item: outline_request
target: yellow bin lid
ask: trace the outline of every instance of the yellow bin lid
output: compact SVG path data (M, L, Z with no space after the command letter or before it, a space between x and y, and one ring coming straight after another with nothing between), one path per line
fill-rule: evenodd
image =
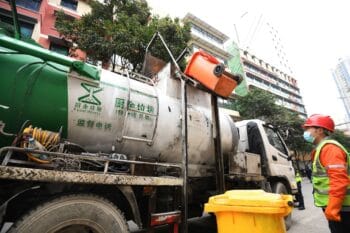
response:
M268 193L262 190L233 190L229 191L226 191L225 194L210 197L209 202L205 206L204 210L207 212L212 212L229 211L238 212L255 213L274 214L287 215L291 212L293 204L293 200L291 195L276 194L272 193Z

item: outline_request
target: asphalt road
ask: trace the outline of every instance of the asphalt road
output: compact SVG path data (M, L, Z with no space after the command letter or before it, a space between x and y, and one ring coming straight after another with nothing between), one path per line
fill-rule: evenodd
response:
M293 224L288 233L330 233L328 226L328 223L321 209L314 206L313 202L312 191L312 184L305 177L302 183L302 191L304 196L304 200L306 209L301 211L297 209L297 208L293 210L292 217L292 222Z
M313 203L312 190L312 186L310 182L305 178L302 184L302 190L304 195L304 199L306 210L299 210L295 208L292 213L292 226L287 233L329 233L328 225L326 220L321 209L315 207ZM213 217L206 215L206 216L189 220L188 231L190 233L217 233L215 220ZM135 224L129 222L130 228L132 233L143 233L146 231L138 231ZM165 233L169 232L167 227L163 227L156 230L155 233ZM6 232L6 226L0 233Z
M292 227L286 233L330 233L328 228L328 224L325 218L321 209L315 207L313 203L312 190L312 184L305 177L302 184L302 188L306 210L299 210L295 208L292 213ZM190 233L217 233L216 226L214 218L208 216L204 216L206 217L197 218L189 220L188 231ZM155 231L157 233L163 233L168 232L168 228L162 228ZM135 230L131 232L140 233L144 231L142 231Z

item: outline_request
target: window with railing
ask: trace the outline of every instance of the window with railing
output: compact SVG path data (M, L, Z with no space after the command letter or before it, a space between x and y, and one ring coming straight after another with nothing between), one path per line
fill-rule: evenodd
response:
M62 6L75 11L77 10L78 0L61 0L61 6Z
M28 9L35 11L39 11L42 0L16 0L16 5ZM11 0L5 0L8 2Z

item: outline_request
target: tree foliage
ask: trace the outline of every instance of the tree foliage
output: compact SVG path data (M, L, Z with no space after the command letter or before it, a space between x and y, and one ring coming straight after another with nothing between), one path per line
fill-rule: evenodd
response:
M350 150L350 137L344 134L344 132L339 130L335 130L333 134L332 133L331 138L337 141L343 145L349 152Z
M151 17L150 9L146 1L142 0L107 0L104 5L95 0L89 1L92 9L91 13L84 15L78 20L73 20L62 12L57 13L56 29L66 38L77 44L78 48L85 51L89 57L94 61L101 61L105 64L109 62L113 54L117 54L122 57L123 64L132 64L132 68L136 71L140 69L143 61L146 47L155 32L158 31L163 35L165 40L174 54L178 55L185 47L190 38L190 27L187 25L181 26L179 19L172 19L168 17L160 18L157 16ZM165 51L158 50L153 53L163 59L168 57Z
M245 96L238 98L236 102L236 108L244 119L258 118L277 127L277 128L284 139L288 147L294 154L294 158L296 161L297 168L299 169L299 161L301 160L306 163L303 157L308 154L309 154L312 149L312 144L305 142L303 135L304 130L303 130L302 126L305 120L300 117L297 113L277 105L275 102L276 101L275 96L266 91L257 88L252 90ZM341 143L344 147L350 151L350 137L346 135L341 130L336 130L330 137Z
M267 123L274 125L279 131L283 137L286 143L290 150L294 151L295 154L309 152L311 149L311 145L306 143L303 139L303 132L302 125L304 121L297 113L280 106L276 104L276 99L274 95L266 91L257 88L253 89L245 96L238 98L237 103L237 109L241 115L245 119L250 119L255 118L263 120Z
M182 25L179 18L172 19L169 17L160 18L159 16L154 16L149 24L149 31L150 31L148 39L147 37L148 42L151 35L152 36L155 32L159 32L163 38L166 42L170 50L175 57L179 56L181 53L187 46L188 41L191 39L190 26L187 22ZM162 59L167 62L170 61L170 57L163 44L159 43L160 42L158 39L158 43L156 43L152 46L150 51L152 55Z
M236 106L242 117L248 119L260 119L272 124L277 120L278 115L280 115L282 108L274 103L276 102L275 96L268 92L257 88L253 88L246 96L240 97L237 101Z

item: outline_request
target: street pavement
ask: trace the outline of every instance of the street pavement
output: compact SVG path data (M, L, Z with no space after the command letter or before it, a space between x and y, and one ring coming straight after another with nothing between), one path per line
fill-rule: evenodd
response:
M321 209L315 207L313 203L312 190L312 184L305 177L302 183L302 191L304 196L304 200L306 209L304 210L299 210L295 208L292 213L292 226L287 233L330 233L327 222ZM216 228L215 218L209 215L205 215L204 217L191 219L189 220L188 229L188 233L217 233ZM137 226L133 223L129 221L129 225L132 233L145 233L145 231L141 231L137 230ZM167 227L161 227L154 232L159 233L165 233L169 232ZM6 232L9 225L0 232L1 233Z
M313 202L312 189L312 185L308 179L304 178L302 185L302 191L304 196L304 200L306 209L304 210L298 210L298 208L295 208L292 213L292 227L286 233L330 233L328 228L328 224L321 209L314 206ZM190 219L188 226L188 233L216 233L216 227L214 218L210 216L206 215L206 216L199 218ZM158 233L168 232L168 228L163 227L154 232ZM145 231L136 231L135 229L134 233L140 233Z
M304 200L306 209L304 210L298 210L296 207L293 211L292 216L292 226L288 232L289 233L330 233L328 226L328 223L323 213L321 208L314 207L312 192L312 185L308 179L304 177L302 184L302 191L304 196Z

